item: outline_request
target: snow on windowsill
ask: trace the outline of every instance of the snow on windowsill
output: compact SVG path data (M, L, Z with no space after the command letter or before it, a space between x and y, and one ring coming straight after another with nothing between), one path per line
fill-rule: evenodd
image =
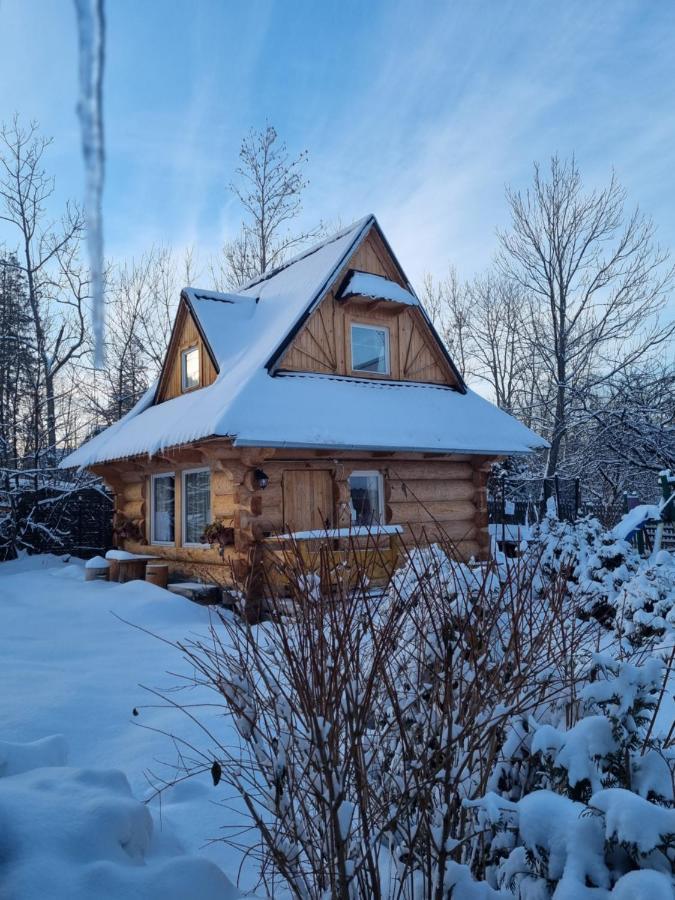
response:
M403 532L403 527L399 525L376 525L372 526L357 526L335 529L331 529L300 531L273 536L268 540L295 540L334 539L348 537L352 536L357 537L373 535L386 535L399 534Z

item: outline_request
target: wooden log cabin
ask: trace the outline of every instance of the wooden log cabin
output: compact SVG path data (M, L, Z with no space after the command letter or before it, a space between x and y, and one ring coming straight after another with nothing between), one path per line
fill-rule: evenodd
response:
M527 453L546 444L525 426L467 388L372 214L231 294L186 288L182 292L160 379L125 417L96 436L65 459L62 466L87 467L102 477L114 492L117 544L126 550L166 558L173 573L226 584L251 572L263 547L275 552L286 534L309 544L328 538L338 543L365 528L380 542L432 540L440 528L456 542L458 554L483 558L488 552L486 480L492 462L507 455ZM219 546L204 543L207 525Z

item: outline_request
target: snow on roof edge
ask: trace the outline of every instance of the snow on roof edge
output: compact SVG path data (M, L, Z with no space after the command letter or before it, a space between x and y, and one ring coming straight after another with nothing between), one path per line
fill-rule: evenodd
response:
M189 286L184 286L181 290L180 294L185 294L192 299L203 300L205 299L232 304L245 301L250 302L254 301L254 298L235 292L223 292Z

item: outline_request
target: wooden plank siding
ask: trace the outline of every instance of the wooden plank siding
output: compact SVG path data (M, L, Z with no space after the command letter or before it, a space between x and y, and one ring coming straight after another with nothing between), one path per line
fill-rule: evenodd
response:
M181 301L176 320L159 383L155 402L159 403L180 396L183 392L182 388L181 355L183 351L194 347L198 347L200 362L200 387L204 387L213 383L218 375L210 355L192 315L186 303Z
M291 343L279 363L279 370L309 372L419 382L457 386L457 381L420 311L414 307L368 298L351 298L345 301L335 299L335 294L348 270L352 268L384 276L405 287L404 281L376 233L371 232L346 265L335 281L333 288L326 296ZM351 324L383 326L389 329L390 373L386 375L353 371L351 355Z
M184 447L151 458L140 458L94 467L114 491L116 517L123 516L137 524L143 534L141 540L124 540L124 548L137 553L151 553L168 560L171 572L231 584L234 570L239 578L247 573L254 548L286 531L288 524L300 531L319 527L319 510L331 503L336 527L349 527L350 515L348 478L353 470L376 470L383 474L385 498L385 524L403 525L402 544L409 546L416 540L425 543L446 535L455 542L458 556L484 558L488 551L486 480L492 458L454 455L393 454L340 451L313 451L233 448L227 439L215 439ZM234 529L235 542L221 558L217 550L181 546L182 470L205 466L211 470L211 515ZM176 473L176 546L151 545L150 540L150 475L171 471ZM264 491L258 487L253 473L260 466L270 479Z

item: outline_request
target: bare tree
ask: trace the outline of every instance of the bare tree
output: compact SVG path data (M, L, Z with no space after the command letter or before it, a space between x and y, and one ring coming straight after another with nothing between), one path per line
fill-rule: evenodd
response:
M431 275L425 275L423 297L432 319L454 360L469 379L485 387L500 407L518 414L532 425L532 412L536 407L537 378L534 371L535 361L522 340L522 309L525 296L520 286L497 271L491 270L466 282L461 282L455 269L451 267L445 279L435 283Z
M194 261L191 251L187 252L181 268L177 265L174 252L168 247L154 247L137 262L119 272L121 290L129 296L136 295L139 308L139 321L144 351L148 359L148 370L154 378L163 364L170 337L182 282L192 284Z
M587 483L587 494L603 504L605 509L623 513L623 493L630 492L644 498L653 495L658 483L658 472L675 468L675 367L671 364L657 364L622 372L584 402L588 418L576 438L575 453L582 463Z
M181 281L192 281L195 263L192 252L187 253L181 267L177 266L174 251L165 247L153 247L139 258L108 265L106 276L106 303L109 317L115 324L106 335L105 367L99 371L86 370L81 385L89 420L88 430L117 421L137 402L161 370L172 330Z
M25 278L37 357L41 367L35 385L35 401L36 443L39 426L44 420L46 435L46 462L53 463L57 439L57 379L68 364L82 357L88 350L85 308L88 297L88 283L77 257L84 224L79 209L71 204L67 205L59 223L47 220L45 205L54 192L54 183L43 167L43 156L52 141L41 136L35 122L24 128L16 115L11 124L0 129L0 218L16 228L19 240L17 263Z
M25 449L27 433L26 425L30 415L30 407L26 402L36 365L31 319L27 307L25 279L20 271L15 254L2 255L0 257L0 469L3 489L8 489L10 480L16 477L20 459Z
M465 375L473 374L471 366L473 329L472 312L467 300L465 285L460 282L456 269L451 265L445 278L436 282L431 274L425 274L423 282L423 297L425 305L436 328L452 356L455 363Z
M550 442L545 475L552 476L558 472L564 443L570 429L579 422L584 400L616 377L658 353L673 338L675 324L658 321L674 277L668 254L654 243L655 228L651 220L636 210L627 217L624 210L626 194L613 175L606 187L585 192L575 158L565 161L553 156L547 177L535 163L533 186L524 192L506 191L512 217L511 230L499 234L501 249L498 262L501 272L524 292L526 298L521 335L525 351L535 357L546 388L539 392L547 405L541 417L547 421Z
M240 164L236 171L237 181L229 186L245 210L246 218L242 223L240 234L223 248L224 265L217 280L225 280L230 288L239 286L282 262L289 252L319 234L321 226L295 233L287 230L288 223L297 217L302 209L302 194L308 183L303 173L307 160L307 151L302 151L295 159L289 156L285 143L279 143L276 129L270 124L260 131L251 130L242 142L239 155Z

